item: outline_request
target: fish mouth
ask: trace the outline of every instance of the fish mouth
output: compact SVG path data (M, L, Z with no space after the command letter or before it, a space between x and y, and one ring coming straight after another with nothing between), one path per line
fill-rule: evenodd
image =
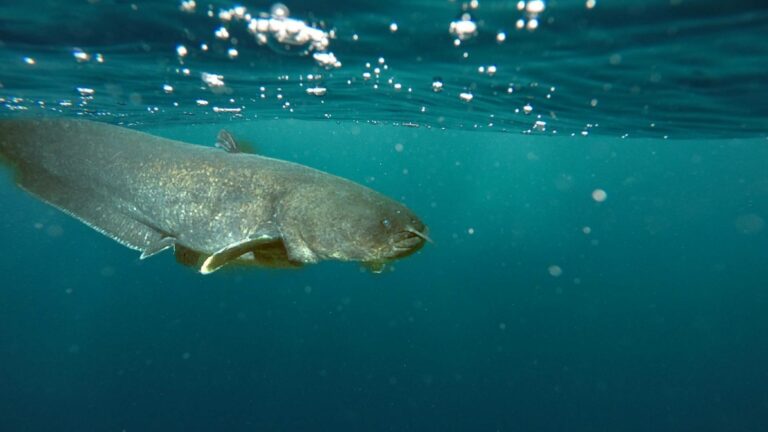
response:
M427 228L423 226L422 230L417 230L409 227L395 235L392 247L393 253L391 254L391 258L402 258L410 255L416 252L424 246L427 242L432 243L434 242L426 235Z

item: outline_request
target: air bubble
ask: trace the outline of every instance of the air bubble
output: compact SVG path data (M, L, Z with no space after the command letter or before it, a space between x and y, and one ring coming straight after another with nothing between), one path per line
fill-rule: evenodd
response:
M599 202L604 202L607 198L607 194L605 190L598 188L599 189L595 189L592 193L592 197L594 201Z
M561 267L557 265L550 265L548 268L548 273L553 277L559 277L562 275L563 271Z
M472 16L468 13L463 13L459 19L450 23L449 28L449 33L457 37L459 41L467 40L473 37L477 34L477 24L472 20Z
M282 19L287 18L290 14L289 8L285 5L281 3L275 3L270 10L270 14L272 18L278 19Z
M312 88L307 88L306 90L307 94L317 96L323 96L327 93L327 89L324 87L314 87Z
M432 88L434 92L441 92L443 89L444 85L441 78L433 78Z
M217 39L225 40L229 38L229 34L228 30L224 27L221 27L216 30L214 34Z

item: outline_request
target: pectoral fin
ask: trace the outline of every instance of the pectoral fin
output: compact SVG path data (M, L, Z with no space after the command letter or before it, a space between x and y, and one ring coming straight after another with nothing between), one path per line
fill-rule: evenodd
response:
M366 262L362 263L363 267L364 267L370 271L375 274L379 274L383 272L385 270L386 266L387 265L383 262L373 261L369 262Z
M217 270L229 262L235 260L245 254L253 251L259 247L276 241L278 238L272 235L264 234L253 238L250 238L228 245L207 258L203 263L199 270L201 274L208 274Z
M186 247L180 244L176 244L174 248L174 254L177 262L188 267L199 268L201 265L203 255L196 251L192 249Z

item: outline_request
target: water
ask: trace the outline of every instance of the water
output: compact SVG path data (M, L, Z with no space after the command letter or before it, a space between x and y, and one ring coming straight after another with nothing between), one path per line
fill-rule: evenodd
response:
M5 246L0 293L0 430L389 430L393 431L496 430L675 430L759 431L768 428L768 319L768 240L767 51L768 9L760 2L598 2L590 9L582 1L548 1L535 30L516 30L516 21L535 19L512 2L481 1L476 9L467 5L478 33L455 46L448 24L461 18L460 2L292 2L290 15L337 34L328 47L342 67L325 69L309 55L286 55L285 44L258 45L242 20L228 23L228 40L217 40L218 11L235 5L216 2L207 18L208 2L187 13L174 1L5 3L0 6L0 114L3 118L44 116L86 117L208 146L222 127L255 145L261 154L302 163L358 181L406 203L426 221L436 242L377 276L360 270L356 264L325 263L296 271L226 270L204 277L176 264L169 253L146 260L16 189L5 169L0 182L0 240ZM248 4L248 11L268 11L271 4ZM326 88L323 96L308 94L309 88Z

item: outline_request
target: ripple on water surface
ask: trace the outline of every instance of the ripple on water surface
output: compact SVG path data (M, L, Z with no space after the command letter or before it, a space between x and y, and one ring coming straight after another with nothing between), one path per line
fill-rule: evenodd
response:
M661 2L628 3L519 1L515 2L362 2L341 7L330 2L262 7L186 0L143 4L59 3L40 11L26 5L0 7L12 20L0 30L0 105L7 114L85 114L130 123L157 123L265 118L335 119L546 135L681 138L705 137L764 136L768 106L759 95L768 82L756 58L768 58L768 47L749 36L768 32L768 12L758 8L715 9L707 2L695 5Z

